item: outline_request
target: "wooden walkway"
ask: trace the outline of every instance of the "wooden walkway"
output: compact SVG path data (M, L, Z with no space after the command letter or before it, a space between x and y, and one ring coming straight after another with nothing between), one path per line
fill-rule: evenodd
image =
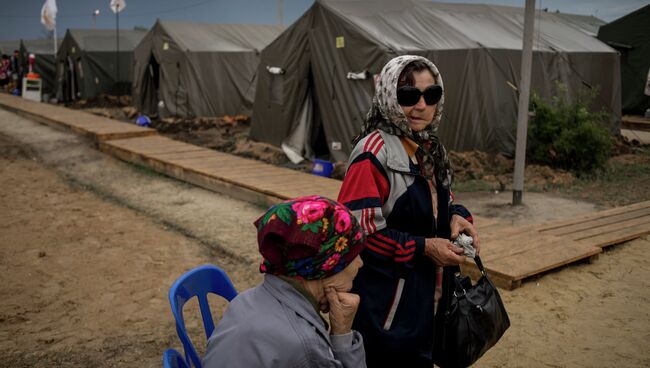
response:
M290 198L316 194L336 199L342 182L337 180L313 175L285 168L281 168L258 161L244 158L181 142L160 136L145 137L107 141L99 143L100 150L126 161L145 166L172 177L230 196L265 206L269 206Z
M31 101L4 93L0 93L0 106L14 113L32 120L60 129L69 130L86 137L94 142L98 142L111 139L115 139L144 136L157 135L157 130L140 127L134 124L129 124L77 110L66 108L65 107Z
M265 206L271 205L286 199L306 195L320 194L332 198L336 198L341 185L340 181L282 168L181 142L157 135L155 130L143 128L67 108L32 102L0 93L0 106L41 123L74 131L96 141L102 151L128 162L147 167L164 174L211 190ZM494 282L500 287L512 289L520 285L526 278L582 260L594 260L604 247L623 242L650 233L650 201L589 214L562 221L515 227L502 227L493 219L476 219L483 247L481 257ZM476 277L477 271L473 262L469 261L462 268Z
M628 115L624 115L622 118L622 127L633 130L650 131L650 118L646 118L642 116Z
M602 248L627 241L650 233L650 200L628 206L592 213L566 220L549 222L545 224L503 228L496 224L479 229L483 248L481 258L493 280L500 287L511 289L518 287L523 279L581 260L595 260ZM462 268L474 276L479 274L471 260Z

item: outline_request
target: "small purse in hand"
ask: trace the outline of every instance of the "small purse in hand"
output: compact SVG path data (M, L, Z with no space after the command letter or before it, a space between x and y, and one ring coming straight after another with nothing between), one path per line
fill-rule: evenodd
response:
M476 284L472 285L469 277L458 274L454 276L455 282L455 289L451 297L449 307L445 314L441 356L437 363L443 368L452 367L466 367L472 364L477 360L498 341L510 325L510 321L497 289L488 278L478 254L474 259L482 275Z

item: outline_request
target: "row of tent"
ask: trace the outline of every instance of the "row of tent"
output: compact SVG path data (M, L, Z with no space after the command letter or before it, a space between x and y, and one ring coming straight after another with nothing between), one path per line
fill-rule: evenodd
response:
M317 0L307 12L286 29L279 26L203 24L159 21L148 31L119 31L119 55L115 30L67 30L56 57L57 96L61 101L93 97L100 93L121 93L130 88L136 108L143 113L164 116L217 116L235 114L252 114L251 138L276 145L301 156L330 154L335 160L345 160L351 149L351 140L356 135L370 105L374 90L373 78L392 57L403 54L417 54L427 57L436 63L444 78L446 101L440 135L448 148L456 150L475 149L510 153L514 152L517 102L524 16L522 8L474 4L447 4L416 0ZM551 97L557 82L565 84L571 97L586 89L599 90L594 109L604 108L611 113L611 128L617 129L621 111L621 100L626 101L626 85L621 91L620 51L595 38L605 27L595 17L575 16L537 11L535 21L532 89L544 97ZM629 52L648 46L648 30L637 37L644 46L626 45Z

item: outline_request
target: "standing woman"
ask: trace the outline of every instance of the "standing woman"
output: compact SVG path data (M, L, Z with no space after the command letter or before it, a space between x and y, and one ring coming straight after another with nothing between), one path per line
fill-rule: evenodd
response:
M338 200L352 210L367 235L367 247L361 254L365 265L354 281L353 292L360 296L361 302L353 327L363 335L368 367L402 366L431 368L435 358L434 347L441 338L442 319L453 288L453 277L464 260L463 250L449 242L463 232L472 236L478 253L479 241L470 213L463 207L452 203L451 186L452 172L447 154L437 135L444 101L444 92L442 79L435 65L424 57L407 55L394 58L385 65L376 84L376 92L372 105L352 153Z

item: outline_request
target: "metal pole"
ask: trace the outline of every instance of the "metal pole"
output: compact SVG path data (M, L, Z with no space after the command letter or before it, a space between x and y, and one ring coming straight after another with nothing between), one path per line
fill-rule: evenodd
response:
M115 84L117 88L116 89L118 95L120 94L119 85L120 76L119 63L119 2L116 6L116 60L116 77Z
M280 25L283 25L283 0L277 0L278 12L278 20Z
M56 57L57 51L57 36L56 25L53 30L53 45L55 57Z
M520 83L519 90L518 118L517 125L516 145L513 190L513 205L521 205L523 195L525 163L526 145L528 118L528 111L532 62L532 48L534 28L535 0L526 0L525 7L524 32Z

